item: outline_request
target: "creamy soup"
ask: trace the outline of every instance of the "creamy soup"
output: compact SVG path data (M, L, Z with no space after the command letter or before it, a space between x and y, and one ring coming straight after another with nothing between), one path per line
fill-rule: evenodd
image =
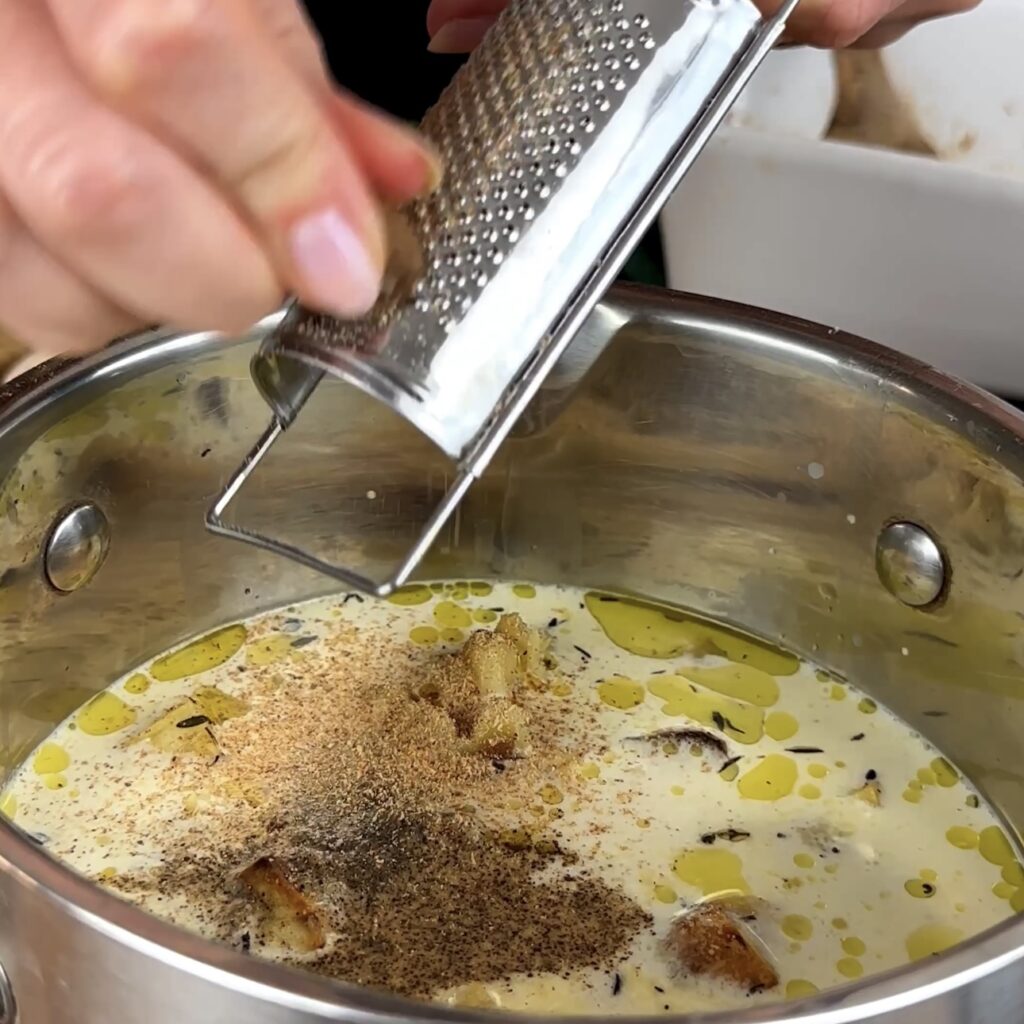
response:
M424 1000L551 1013L676 1013L799 997L935 954L1024 908L1024 869L996 816L951 764L911 729L854 687L786 653L676 610L568 588L468 582L409 586L384 603L349 595L286 608L204 636L133 671L72 715L29 758L3 794L2 812L79 872L154 913L255 956L274 958L314 972Z

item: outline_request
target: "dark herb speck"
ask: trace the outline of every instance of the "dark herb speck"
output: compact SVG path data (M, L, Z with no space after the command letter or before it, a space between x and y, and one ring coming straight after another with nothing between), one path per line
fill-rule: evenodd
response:
M719 730L724 731L727 729L740 734L744 734L744 731L735 726L726 716L717 711L712 711L712 719L715 725Z
M741 830L735 829L729 828L707 833L701 835L700 840L704 845L713 845L719 838L732 843L740 842L750 838L751 833Z
M176 723L176 727L180 729L189 729L198 727L204 725L210 724L211 720L208 716L200 714L186 718Z

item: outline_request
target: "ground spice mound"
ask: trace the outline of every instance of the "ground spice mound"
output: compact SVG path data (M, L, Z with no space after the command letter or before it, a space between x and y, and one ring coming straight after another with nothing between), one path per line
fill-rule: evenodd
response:
M500 759L469 751L459 742L458 725L442 706L414 697L425 670L424 656L385 633L352 629L313 649L301 662L243 680L250 711L216 730L222 753L215 763L168 769L167 784L202 793L210 808L172 841L160 868L117 878L117 889L160 903L186 895L193 911L199 909L204 931L255 953L261 952L338 979L422 998L464 983L493 981L518 973L567 973L581 968L609 966L626 955L633 939L650 921L628 896L587 873L558 830L563 811L537 798L544 786L572 795L572 772L591 724L565 701L533 683L514 695L529 717L530 749L524 757ZM276 945L259 901L238 876L260 858L270 858L318 913L327 937L321 949L300 955Z

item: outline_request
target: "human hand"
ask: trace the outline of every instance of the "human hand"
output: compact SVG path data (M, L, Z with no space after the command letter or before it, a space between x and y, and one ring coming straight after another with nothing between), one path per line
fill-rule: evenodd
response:
M440 177L436 158L411 130L365 107L333 87L297 0L0 0L0 37L5 41L0 70L0 328L41 353L84 351L138 326L157 322L187 329L242 330L276 307L286 292L342 317L360 315L373 304L381 281L386 243L379 201L401 203L429 191Z
M787 25L786 41L833 49L854 46L881 46L893 41L919 22L937 17L966 11L976 6L979 0L803 0ZM428 15L428 27L432 40L430 49L440 53L464 53L474 48L510 0L432 0ZM754 0L766 14L778 8L779 0Z

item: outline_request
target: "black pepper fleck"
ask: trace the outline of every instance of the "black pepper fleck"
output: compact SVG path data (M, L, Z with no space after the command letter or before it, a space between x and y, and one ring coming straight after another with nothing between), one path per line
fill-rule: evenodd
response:
M208 716L200 714L186 718L176 723L176 727L180 729L189 729L208 724L212 721Z

